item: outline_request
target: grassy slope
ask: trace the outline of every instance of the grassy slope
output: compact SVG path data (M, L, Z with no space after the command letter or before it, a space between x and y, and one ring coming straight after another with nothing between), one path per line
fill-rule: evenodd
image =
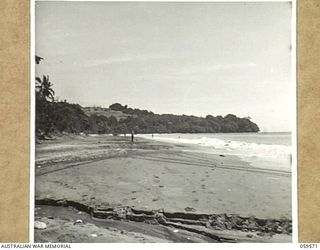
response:
M104 116L108 118L112 116L113 116L118 119L116 120L124 119L131 116L136 117L135 115L126 114L120 111L118 111L112 110L108 108L94 107L84 107L83 110L84 112L87 116L96 115Z

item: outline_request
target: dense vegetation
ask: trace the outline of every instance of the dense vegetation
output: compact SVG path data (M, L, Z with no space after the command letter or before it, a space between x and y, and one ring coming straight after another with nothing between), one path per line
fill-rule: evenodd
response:
M139 133L196 133L241 132L258 132L259 130L258 126L254 123L250 121L250 118L240 118L235 115L229 114L224 117L220 116L215 117L211 115L208 115L204 118L195 116L164 114L160 115L146 110L128 108L127 105L123 106L118 103L110 105L109 109L120 111L126 114L134 115L119 121L118 124L124 128L132 128Z
M103 115L93 115L89 116L84 113L83 109L80 105L63 102L51 102L47 100L37 100L36 126L38 134L47 135L56 132L78 133L82 132L87 133L113 133L111 134L130 133L131 129L136 133L196 133L241 132L259 132L258 126L247 118L240 118L230 114L224 117L220 116L215 117L208 114L205 118L193 116L165 114L159 115L149 111L136 109L126 108L122 109L121 112L133 115L123 119L118 119L113 116L108 117ZM112 104L109 109L116 108Z
M43 76L41 80L40 76L36 78L36 134L39 139L54 133L106 133L119 134L130 133L133 129L135 133L198 133L253 132L258 132L259 128L256 124L250 121L250 118L240 118L230 113L224 117L208 115L204 118L195 116L166 114L155 114L150 111L130 108L126 105L124 106L118 103L113 104L109 106L109 111L117 111L124 115L119 117L107 115L93 114L89 115L84 112L84 108L77 104L71 104L66 101L55 101L54 96L53 85L49 80L49 76Z

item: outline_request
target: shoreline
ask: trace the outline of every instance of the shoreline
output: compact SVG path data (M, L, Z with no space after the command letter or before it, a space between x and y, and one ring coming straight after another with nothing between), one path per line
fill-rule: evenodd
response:
M186 151L218 155L227 155L232 157L234 156L239 157L240 160L249 163L254 168L262 168L286 172L291 174L291 164L292 154L290 145L282 144L270 144L270 141L266 144L262 144L250 141L239 141L237 137L232 139L228 138L211 137L215 134L208 134L208 137L204 137L203 134L196 133L195 135L200 135L203 137L189 137L183 138L183 134L167 134L163 137L156 137L160 134L154 134L155 137L151 137L151 134L145 135L138 135L139 138L165 143L172 144L176 146L187 146ZM255 148L244 151L240 146L253 144L256 147L262 147L273 148L274 152L279 154L278 150L284 150L278 157L269 152L266 156L266 152L255 152ZM230 135L256 134L258 133L233 133L235 134L226 133ZM229 146L230 143L235 143L239 148ZM216 140L214 145L205 140L212 140ZM219 133L216 135L224 135L223 133ZM291 134L287 133L281 132L281 134ZM187 134L188 136L193 134Z
M121 206L150 211L162 209L167 212L178 213L176 212L202 214L228 214L265 219L277 219L286 218L291 221L291 205L290 177L280 172L252 169L247 163L241 161L238 157L213 155L197 153L183 152L182 149L189 149L187 145L175 145L138 138L133 144L128 142L129 138L112 136L85 136L73 138L60 138L54 141L44 142L36 146L37 150L36 163L36 200L68 200L76 202L92 207L106 207L113 208Z

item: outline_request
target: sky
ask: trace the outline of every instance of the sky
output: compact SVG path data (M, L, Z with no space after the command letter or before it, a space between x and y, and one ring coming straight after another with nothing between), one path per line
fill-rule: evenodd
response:
M291 77L291 4L287 2L248 3L186 2L36 2L36 54L44 58L36 68L36 76L49 75L57 97L84 106L99 106L106 107L115 102L126 104L130 107L150 110L156 113L166 113L205 116L209 114L216 116L232 113L240 117L250 116L263 132L291 131L292 117L292 98L294 86Z

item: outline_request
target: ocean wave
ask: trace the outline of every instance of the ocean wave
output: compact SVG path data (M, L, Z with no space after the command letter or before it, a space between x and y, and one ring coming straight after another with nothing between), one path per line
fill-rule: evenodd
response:
M142 137L159 141L181 144L186 144L197 145L201 146L208 147L219 152L223 152L228 154L241 155L248 157L253 157L276 158L284 158L288 159L291 154L291 146L280 145L258 144L259 143L248 142L229 140L225 140L214 138L203 137L197 138L177 138L157 136L152 137L149 135L139 135Z

